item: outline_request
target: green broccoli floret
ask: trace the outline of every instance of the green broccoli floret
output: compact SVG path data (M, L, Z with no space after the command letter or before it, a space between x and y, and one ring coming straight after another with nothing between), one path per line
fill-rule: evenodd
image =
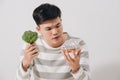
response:
M22 39L26 42L32 44L38 39L38 33L36 32L32 32L30 29L29 31L25 31L23 35L22 34Z

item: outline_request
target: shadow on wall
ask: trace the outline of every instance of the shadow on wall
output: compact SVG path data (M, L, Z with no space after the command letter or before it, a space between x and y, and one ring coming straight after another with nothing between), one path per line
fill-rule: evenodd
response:
M92 80L120 80L120 63L111 63L113 64L108 64L101 66L97 67L93 72L92 76Z

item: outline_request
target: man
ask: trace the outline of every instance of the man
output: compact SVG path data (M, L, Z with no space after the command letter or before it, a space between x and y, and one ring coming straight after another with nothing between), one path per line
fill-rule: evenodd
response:
M34 80L90 80L89 71L88 56L88 51L86 50L84 41L79 38L73 37L68 34L69 33L63 32L62 20L61 17L61 13L60 9L56 6L51 4L45 3L36 8L33 13L33 17L37 25L36 30L42 35L40 35L38 40L33 44L26 44L22 51L21 60L19 61L21 61L17 71L17 80L30 80L32 74ZM74 52L73 53L74 57L71 57L69 54L68 50L61 50L61 48L67 41L71 41L70 40L78 41L77 45L81 46Z

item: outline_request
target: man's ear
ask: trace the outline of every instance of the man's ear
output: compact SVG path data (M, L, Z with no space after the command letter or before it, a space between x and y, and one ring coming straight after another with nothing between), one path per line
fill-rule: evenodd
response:
M62 21L61 17L60 20L61 21Z
M41 32L40 29L39 25L38 27L37 25L36 30L39 32Z
M37 25L36 30L39 31L40 29L39 25L38 27Z

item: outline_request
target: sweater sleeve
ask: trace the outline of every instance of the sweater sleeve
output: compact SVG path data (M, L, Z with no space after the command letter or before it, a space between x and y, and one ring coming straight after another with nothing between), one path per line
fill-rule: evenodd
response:
M92 80L90 79L90 75L89 62L89 56L87 48L85 43L82 39L79 43L81 50L80 64L80 68L76 73L72 73L71 71L71 73L73 76L75 80Z
M29 67L27 71L24 71L22 66L22 62L24 55L24 50L25 46L24 48L25 44L23 47L23 50L21 51L19 64L16 72L16 80L30 80L31 75L30 77L31 68L31 64Z

